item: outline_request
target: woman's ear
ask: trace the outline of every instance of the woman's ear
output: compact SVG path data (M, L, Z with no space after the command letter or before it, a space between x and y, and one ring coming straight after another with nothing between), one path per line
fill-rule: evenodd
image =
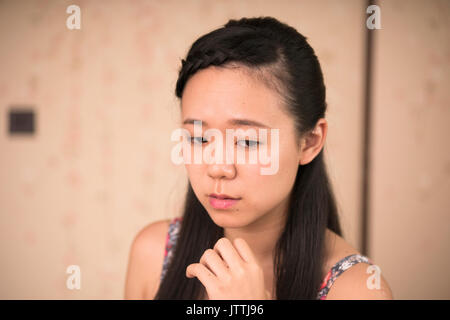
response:
M305 165L312 161L320 152L323 147L325 143L327 132L328 126L327 122L325 118L320 118L315 127L311 132L307 133L301 141L300 152L300 156L299 165Z

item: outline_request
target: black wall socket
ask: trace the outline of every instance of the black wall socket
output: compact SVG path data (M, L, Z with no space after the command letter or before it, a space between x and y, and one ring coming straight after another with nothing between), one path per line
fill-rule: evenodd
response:
M14 107L9 110L9 135L16 134L33 134L35 131L35 112L30 108L22 108Z

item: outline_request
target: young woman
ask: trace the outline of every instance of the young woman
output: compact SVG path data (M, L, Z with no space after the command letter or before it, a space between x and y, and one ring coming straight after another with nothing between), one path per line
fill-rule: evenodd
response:
M237 136L231 148L243 151L247 157L262 150L258 147L266 145L272 161L277 160L279 168L271 174L261 174L261 170L267 163L235 163L222 162L185 164L189 180L183 215L177 219L152 223L139 232L132 243L124 298L132 299L392 299L391 289L376 269L368 269L374 262L362 255L342 238L335 200L327 174L323 154L327 131L325 89L322 73L317 57L305 38L293 28L271 17L229 20L226 25L201 37L194 42L182 64L176 86L176 94L181 100L183 128L189 132L192 151L213 143L202 134L207 129L215 129L225 134L227 129L278 129L278 135L254 139ZM194 128L195 120L201 121L203 132L196 136Z

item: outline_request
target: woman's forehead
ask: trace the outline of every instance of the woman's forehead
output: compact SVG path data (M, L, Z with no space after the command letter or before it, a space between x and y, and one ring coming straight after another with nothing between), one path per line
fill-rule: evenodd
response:
M239 71L235 69L219 68L208 68L197 72L187 83L181 101L181 105L183 122L188 119L194 119L203 121L208 126L213 123L228 124L236 124L235 119L241 119L253 121L261 123L268 127L276 127L284 114L281 108L281 100L278 94L274 91L268 88L262 82L252 78L248 73Z

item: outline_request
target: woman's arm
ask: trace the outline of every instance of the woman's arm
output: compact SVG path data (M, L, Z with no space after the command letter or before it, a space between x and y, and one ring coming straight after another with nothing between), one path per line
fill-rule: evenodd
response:
M130 251L126 279L124 294L124 299L153 299L159 286L162 267L164 257L165 241L167 234L170 220L164 220L152 223L142 229L135 237L131 246Z

